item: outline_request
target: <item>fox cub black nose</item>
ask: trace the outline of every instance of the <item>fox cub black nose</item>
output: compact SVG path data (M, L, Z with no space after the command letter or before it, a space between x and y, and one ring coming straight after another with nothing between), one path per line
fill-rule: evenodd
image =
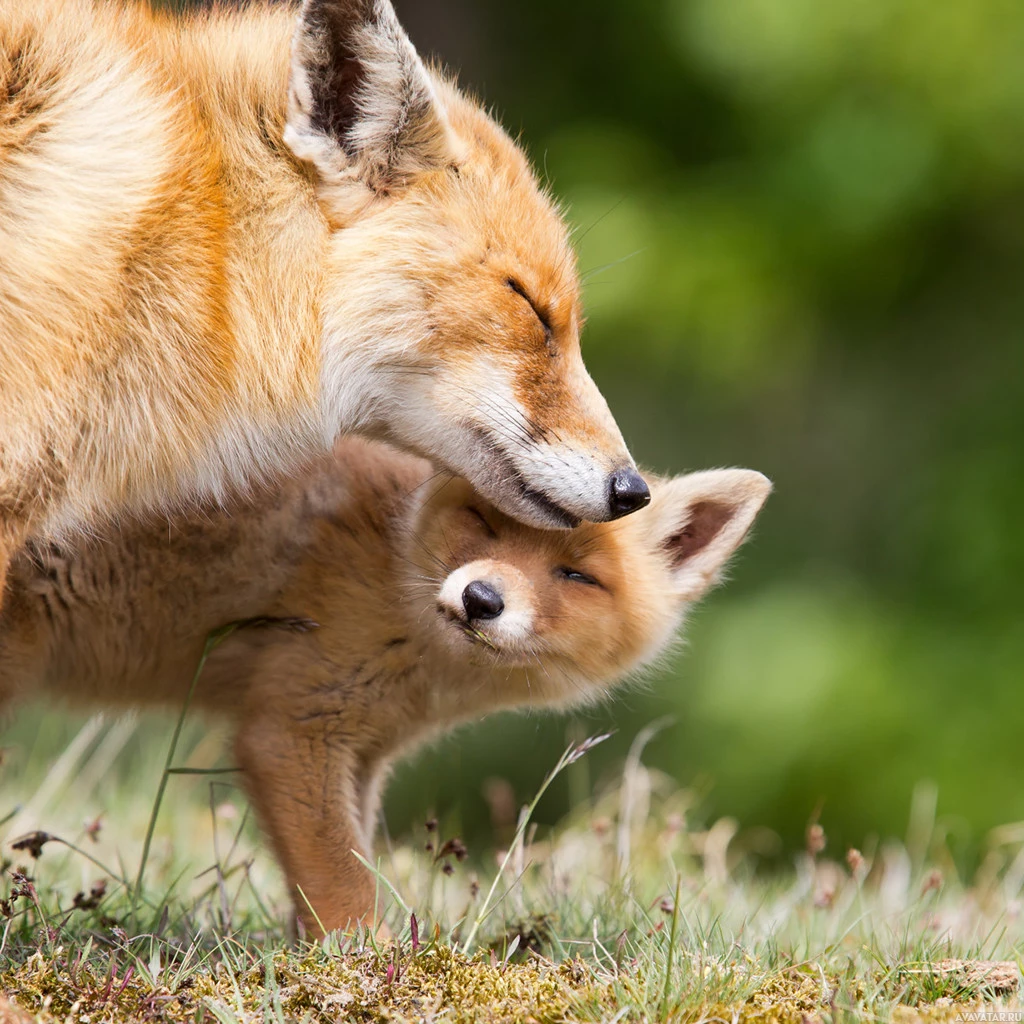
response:
M638 510L648 504L651 499L649 488L643 479L635 469L626 468L615 471L610 480L610 508L613 518L618 518Z
M482 581L476 580L468 584L463 592L462 598L465 611L469 620L488 620L496 618L501 615L504 609L504 603L502 597L492 586Z

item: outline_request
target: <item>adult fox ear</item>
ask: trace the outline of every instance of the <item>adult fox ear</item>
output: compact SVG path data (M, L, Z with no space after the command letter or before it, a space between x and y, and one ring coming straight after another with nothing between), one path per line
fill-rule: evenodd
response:
M688 601L696 600L717 582L726 563L743 541L772 489L771 481L758 472L742 469L726 469L694 473L655 483L645 525L660 555L668 560L680 597Z
M451 162L451 144L446 119L430 76L401 26L389 0L304 0L292 42L288 118L283 138L296 156L314 166L323 185L341 184L343 179L359 178L374 190L390 188L415 173Z

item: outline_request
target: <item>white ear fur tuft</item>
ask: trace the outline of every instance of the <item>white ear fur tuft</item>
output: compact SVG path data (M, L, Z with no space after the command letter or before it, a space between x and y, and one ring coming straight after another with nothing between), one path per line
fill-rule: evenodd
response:
M689 601L696 600L717 581L724 566L743 541L772 489L772 483L756 470L726 469L700 472L677 477L654 484L651 505L645 524L660 552L669 560L680 596Z
M344 176L358 178L374 189L387 187L414 173L450 162L450 140L446 119L431 78L400 24L389 0L304 0L293 39L288 116L284 139L298 159L313 164L323 182L331 186Z

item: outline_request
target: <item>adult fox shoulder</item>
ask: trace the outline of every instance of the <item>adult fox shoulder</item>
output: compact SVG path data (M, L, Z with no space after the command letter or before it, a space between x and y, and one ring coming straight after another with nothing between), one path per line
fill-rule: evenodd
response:
M90 528L109 513L211 495L300 459L348 430L386 439L467 477L505 511L541 527L607 520L640 507L649 497L608 410L580 360L578 281L564 223L536 182L521 150L447 78L424 67L386 0L305 0L300 9L257 4L174 19L138 6L89 0L0 0L0 570L24 539Z
M688 609L715 581L746 534L771 488L766 478L750 470L719 470L654 481L651 507L623 520L564 531L538 530L507 517L463 481L436 477L428 464L377 445L347 439L335 455L250 502L64 544L32 544L14 565L9 600L0 617L0 703L34 695L104 706L156 704L180 709L210 630L231 621L309 620L319 627L303 633L266 625L241 628L213 652L194 695L194 706L234 719L236 761L309 929L335 929L372 914L375 880L350 851L369 857L382 788L393 760L442 729L500 708L567 705L595 700L666 651Z

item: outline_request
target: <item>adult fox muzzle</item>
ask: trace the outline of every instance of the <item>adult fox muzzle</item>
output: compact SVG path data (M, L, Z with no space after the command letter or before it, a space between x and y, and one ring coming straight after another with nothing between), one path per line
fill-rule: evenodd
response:
M138 5L82 0L0 0L0 570L26 539L94 528L114 512L230 493L233 487L297 464L347 431L385 438L467 477L507 513L549 528L609 519L640 507L648 497L613 419L581 359L579 282L564 222L536 181L520 148L447 78L424 66L386 0L306 0L300 8L255 4L175 19Z

